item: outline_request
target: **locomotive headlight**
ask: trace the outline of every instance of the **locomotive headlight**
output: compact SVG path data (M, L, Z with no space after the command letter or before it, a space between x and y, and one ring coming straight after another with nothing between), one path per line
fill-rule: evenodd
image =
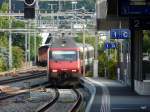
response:
M52 70L52 72L54 72L55 73L59 71L57 70Z
M72 72L77 72L77 70L72 70Z

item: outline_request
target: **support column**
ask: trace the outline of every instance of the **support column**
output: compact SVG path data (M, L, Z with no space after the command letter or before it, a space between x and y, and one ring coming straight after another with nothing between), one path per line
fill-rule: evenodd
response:
M130 67L132 67L131 71L133 72L131 72L132 78L132 83L134 86L133 81L134 80L140 80L138 81L142 80L142 46L143 42L142 44L143 32L139 30L137 31L133 31L133 37L131 39L131 62L132 66Z
M12 68L12 34L11 30L9 32L9 70L13 69ZM9 14L11 14L11 0L9 0ZM11 25L12 23L10 15L9 18L9 30L10 28L11 29Z
M35 51L34 56L34 62L36 65L37 57L37 51L36 46L37 48L36 41L36 32L34 32L34 53Z
M9 70L13 69L12 68L12 34L10 30L9 35ZM11 24L11 23L10 22L10 24Z
M143 40L142 42L143 36L143 31L141 30L132 30L131 46L131 84L132 90L134 90L138 92L139 91L143 91L139 88L141 88L142 84L139 83L143 80L142 77L142 48Z
M27 69L27 67L28 55L28 51L27 53L28 48L27 41L28 43L27 31L25 34L25 65ZM27 30L27 23L25 27Z
M93 77L97 78L98 76L98 33L96 33L95 37L96 35L95 40L95 56L93 70L93 75L94 73Z
M85 68L86 70L85 65L85 32L84 23L83 25L83 75L85 78Z
M31 37L30 32L29 30L28 35L28 62L30 68L30 35ZM30 19L28 22L28 27L30 30Z

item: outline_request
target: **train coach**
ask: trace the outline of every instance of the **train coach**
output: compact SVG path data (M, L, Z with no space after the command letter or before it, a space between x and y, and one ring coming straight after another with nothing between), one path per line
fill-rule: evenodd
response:
M74 77L78 77L82 76L83 66L83 44L79 44L75 43L73 39L67 38L65 39L56 39L53 44L49 47L48 52L47 68L48 72L48 77L49 81L56 80L60 80L69 78ZM89 69L89 67L93 65L94 53L94 48L91 46L87 44L85 46L84 52L85 50L85 64L87 69Z
M43 45L45 46L41 46L38 50L38 56L37 61L37 65L45 67L46 65L47 67L47 62L48 56L47 58L48 54L47 56L47 51L49 47L49 45Z

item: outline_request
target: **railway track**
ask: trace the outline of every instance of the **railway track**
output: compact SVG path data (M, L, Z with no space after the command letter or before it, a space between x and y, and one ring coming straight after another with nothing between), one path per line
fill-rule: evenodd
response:
M77 99L73 106L71 108L68 112L78 112L80 108L82 101L82 96L80 92L78 90L74 89L73 90L76 94L77 95Z
M37 73L33 73L35 74L25 76L21 76L9 79L3 80L0 81L0 85L2 85L6 84L20 81L25 80L36 78L46 76L46 72L42 73L44 72L39 72Z
M53 98L54 99L49 102L45 104L38 109L37 110L36 112L45 112L49 109L55 104L56 104L60 96L58 89L55 89L55 97ZM69 112L78 112L79 111L82 100L82 96L80 92L78 90L74 89L73 90L77 96L77 100L76 101L73 105L68 111Z
M0 100L4 100L9 98L14 97L18 95L24 94L28 92L28 90L26 89L19 88L21 89L17 88L19 89L14 89L8 86L7 88L7 86L3 88L0 88ZM6 84L12 83L16 82L14 83L25 80L32 79L40 77L46 76L46 73L40 72L37 73L33 73L35 74L25 76L21 76L9 79L3 80L0 81L0 85L5 85ZM43 86L47 84L47 82L44 83L33 85L32 84L31 88L36 88L40 86Z
M29 91L29 89L20 89L17 91L18 90L11 91L11 93L10 94L4 93L0 93L0 102L2 100L6 100L6 99L14 97L19 95L28 93ZM50 85L46 82L44 83L31 86L31 90L36 90L39 86L40 84L40 87L45 87L45 88L49 86Z
M17 82L30 79L36 78L44 76L46 76L46 71L45 73L41 72L37 72L39 73L35 73L31 75L25 76L21 76L10 79L0 81L0 85L4 85L5 84ZM48 110L53 106L51 105L55 105L55 104L57 105L58 100L60 96L58 89L55 89L55 97L47 103L43 105L39 108L38 108L36 112L44 112ZM68 112L77 112L79 110L81 102L82 102L82 97L80 93L75 89L73 89L74 93L76 94L77 98L75 102L74 104L73 102L73 106L71 103L72 106L68 108ZM22 89L21 88L22 92L18 92L18 94L16 90L16 93L12 94L8 94L2 93L0 95L0 100L3 100L8 99L12 97L14 97L18 95L25 94L30 91L26 90L28 89L24 90L26 89ZM44 85L42 84L37 84L39 85L35 85L32 87L31 85L31 88L35 88ZM46 81L45 83L47 84Z
M56 103L59 98L59 94L60 96L58 89L55 89L55 97L49 102L43 105L38 109L37 108L36 112L44 112L49 108Z

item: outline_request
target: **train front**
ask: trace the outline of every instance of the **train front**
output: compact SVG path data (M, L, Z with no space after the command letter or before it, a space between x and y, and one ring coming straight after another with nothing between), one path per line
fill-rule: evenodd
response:
M48 50L49 55L48 68L49 76L49 80L53 79L60 80L74 77L78 77L81 70L80 66L79 51L78 49L72 48L51 48Z

